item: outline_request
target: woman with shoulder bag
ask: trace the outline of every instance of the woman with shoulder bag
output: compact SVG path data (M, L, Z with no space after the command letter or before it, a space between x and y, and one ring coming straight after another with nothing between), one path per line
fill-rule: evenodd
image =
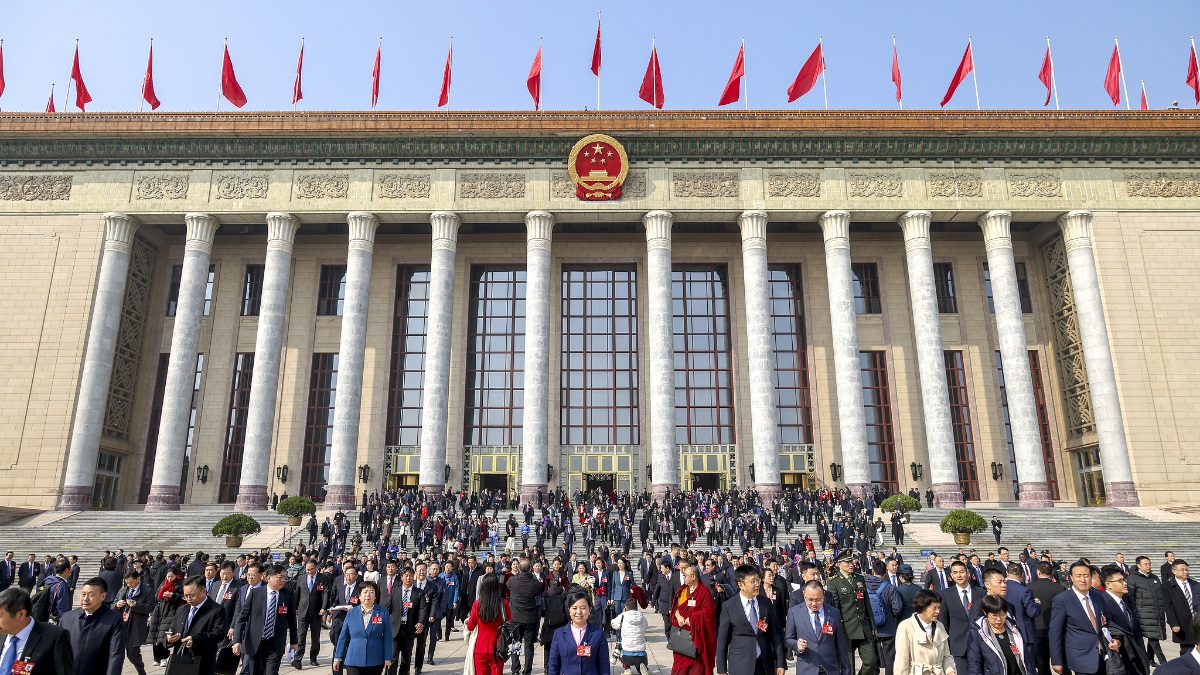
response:
M155 666L163 665L170 654L170 650L166 644L166 639L173 621L176 610L185 603L182 592L182 579L179 575L179 570L171 567L166 573L164 582L157 593L157 603L151 615L149 626L149 635L154 640L152 649Z
M588 620L593 611L591 595L581 588L573 588L567 595L566 604L570 622L554 631L546 675L610 675L608 642L603 629Z
M495 573L487 573L481 578L477 597L471 609L466 625L468 632L468 661L473 667L471 671L474 675L503 675L503 663L495 657L495 651L500 629L507 615L507 604L501 596L499 579Z
M895 656L893 671L896 675L956 675L956 665L948 644L948 634L944 625L939 622L941 598L936 592L920 588L913 597L914 614L898 624L895 639Z

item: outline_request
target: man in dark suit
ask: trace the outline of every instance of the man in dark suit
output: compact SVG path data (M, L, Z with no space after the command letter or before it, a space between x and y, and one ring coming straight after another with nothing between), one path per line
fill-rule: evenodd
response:
M299 635L299 646L290 665L298 670L302 668L302 659L306 641L311 636L311 645L309 653L309 663L313 666L317 666L317 659L320 649L320 632L325 612L326 589L331 583L328 576L319 572L315 559L310 559L305 565L305 573L296 578L293 590L297 597L297 611Z
M952 584L945 566L944 558L941 556L934 556L934 567L925 573L924 588L938 592L948 587Z
M1008 602L1011 614L1025 643L1031 646L1034 662L1037 662L1037 640L1036 619L1042 612L1042 607L1036 601L1031 592L1024 584L1024 568L1016 563L1010 563L1008 570L1008 575L1004 582L1005 586L1005 598Z
M61 627L36 621L31 618L32 604L29 594L19 588L10 588L0 592L0 632L7 636L0 660L0 664L13 668L18 660L32 665L31 675L74 675L75 669L70 637Z
M148 631L148 619L156 603L155 591L149 585L142 582L140 573L131 567L126 574L125 583L118 592L112 608L122 615L124 648L125 656L134 667L138 675L145 675L145 668L140 649L146 642Z
M226 560L221 565L218 579L209 586L208 598L221 610L222 629L227 637L231 635L231 631L236 609L239 601L240 590L245 583L235 578L236 570L233 561Z
M265 585L253 590L243 604L234 625L233 651L236 656L245 653L250 662L252 675L277 675L281 661L289 646L295 651L298 641L295 597L286 586L286 573L284 567L272 564L264 570Z
M18 570L17 582L19 587L32 594L35 587L41 574L41 567L34 554L29 554L26 562L21 564Z
M1103 595L1105 603L1105 616L1109 619L1108 628L1111 636L1121 644L1118 651L1108 653L1109 659L1119 659L1125 674L1132 675L1149 672L1149 660L1146 653L1140 623L1136 617L1134 608L1130 606L1133 601L1126 575L1116 565L1109 565L1102 570L1102 578L1106 591ZM1107 670L1114 671L1113 664L1109 663Z
M1163 591L1167 622L1172 632L1172 640L1180 645L1180 654L1190 651L1197 645L1197 633L1191 630L1192 618L1200 613L1200 583L1190 579L1188 565L1185 560L1175 559L1171 566L1172 578L1163 580Z
M466 567L461 571L462 585L459 590L460 600L458 612L459 621L465 621L476 598L479 578L484 574L483 566L477 564L476 557L468 555ZM397 625L393 620L393 631ZM395 660L392 668L396 667Z
M186 604L178 608L173 618L166 641L171 646L190 649L192 653L199 661L201 675L213 675L216 668L216 657L219 645L226 636L223 615L219 604L209 599L204 591L205 581L202 577L194 576L184 580L183 593Z
M110 607L115 600L116 594L123 584L122 574L118 569L118 562L117 558L109 558L104 560L103 565L103 569L97 576L102 579L109 590L103 601L105 605Z
M985 594L985 590L969 585L966 564L956 560L951 566L950 571L952 585L939 591L942 598L939 620L946 625L950 650L960 673L969 673L967 656L973 629L972 619L978 615L977 603Z
M104 604L107 588L103 579L97 577L84 582L80 595L79 607L62 615L59 626L69 634L76 667L75 675L120 675L125 659L122 616Z
M1181 653L1180 657L1161 665L1154 671L1154 675L1200 675L1200 652L1194 651ZM1200 634L1200 612L1192 619L1189 626L1193 634Z
M14 551L7 551L2 561L0 561L0 590L9 588L15 581L17 570L17 566L14 560Z
M1035 630L1037 635L1037 647L1035 653L1035 660L1039 675L1051 675L1049 660L1048 619L1054 597L1064 591L1063 586L1053 580L1053 566L1047 562L1037 563L1037 578L1029 582L1027 586L1035 601L1041 608L1041 612L1034 619Z
M837 609L825 604L825 591L818 581L806 582L802 589L804 602L790 608L786 624L785 643L796 656L796 675L851 675L851 663L848 642L841 624L841 616Z
M744 675L775 675L776 669L786 667L783 622L775 614L772 604L761 592L762 580L756 568L750 565L742 565L735 570L734 579L739 592L721 605L718 624L716 660L716 675L726 675L731 671Z
M424 591L414 584L414 571L410 568L405 568L401 575L401 584L393 587L389 613L393 635L392 665L388 675L408 675L412 662L414 644L417 636L424 632L428 617L427 613L428 609L424 599Z
M344 608L357 605L359 592L358 569L352 561L344 563L342 576L326 587L327 596L324 601L325 613L332 617L329 633L332 643L336 646L346 614L346 610L334 608Z
M1090 565L1080 560L1070 566L1071 588L1055 597L1052 606L1048 628L1051 666L1054 672L1059 674L1069 671L1082 675L1098 675L1106 672L1105 661L1106 649L1117 650L1120 644L1113 640L1106 640L1103 630L1108 622L1105 612L1104 593L1091 588L1092 575Z
M1000 544L1001 540L1003 524L997 516L992 516L991 525L996 545Z

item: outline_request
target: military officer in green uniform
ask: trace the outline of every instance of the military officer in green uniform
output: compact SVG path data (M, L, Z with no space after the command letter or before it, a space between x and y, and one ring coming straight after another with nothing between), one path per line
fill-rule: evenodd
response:
M854 552L849 550L840 554L835 560L838 572L829 579L827 586L841 615L841 620L852 656L856 651L861 665L857 675L879 675L879 660L874 642L876 629L863 576L854 572Z

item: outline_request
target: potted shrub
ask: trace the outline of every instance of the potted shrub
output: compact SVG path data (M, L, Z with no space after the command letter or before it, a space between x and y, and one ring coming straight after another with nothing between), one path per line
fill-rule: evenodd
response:
M301 496L293 496L282 500L277 505L276 510L279 514L288 516L288 526L300 526L303 516L308 515L314 515L316 511L315 503L310 498Z
M907 495L898 494L894 494L885 499L880 505L880 509L885 513L889 513L898 509L903 514L919 511L921 510L921 502Z
M234 513L224 517L212 527L212 536L226 536L226 546L230 548L240 548L245 535L258 533L261 529L260 525L254 518L242 513Z
M984 531L987 527L988 523L983 517L972 511L965 509L957 509L949 512L941 521L940 528L942 532L952 533L956 544L963 545L969 544L971 534Z

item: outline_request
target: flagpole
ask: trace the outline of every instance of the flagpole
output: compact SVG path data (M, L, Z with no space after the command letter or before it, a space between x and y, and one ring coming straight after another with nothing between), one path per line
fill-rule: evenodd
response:
M1116 36L1114 36L1114 44L1117 52L1120 76L1122 85L1124 89L1126 102L1127 106L1127 110L1131 109L1131 103L1130 105L1128 90L1123 65L1123 60L1120 55L1119 48L1119 44Z
M381 61L381 56L382 36L380 36L379 41L377 48L377 56ZM372 107L373 112L376 108L376 102L373 98ZM380 72L378 76L381 80L381 72ZM380 71L381 71L381 62L379 65Z
M1148 104L1148 100L1146 94L1144 82L1144 79L1140 81L1141 85L1141 92L1142 100L1146 102L1146 109L1149 108ZM1141 103L1140 101L1139 106L1141 110Z
M145 76L144 78L141 99L139 103L139 113L143 111L145 100ZM151 36L150 41L150 45L148 53L148 61L152 54L153 39Z
M601 84L600 79L600 72L596 72L597 86L597 99L596 110L599 111L600 109L600 94L601 92L600 88ZM597 13L598 17L598 34L601 26L601 12L599 9ZM596 70L602 71L602 63L601 67Z
M656 111L659 110L657 99L657 83L659 77L657 71L657 59L653 57L652 62L652 78L651 83L653 106ZM656 57L656 36L652 36L652 55Z
M453 36L451 35L449 39L449 49L448 54L449 68L452 76L452 46ZM447 107L449 110L450 99L449 92L449 88L447 91Z
M968 38L968 46L971 50L972 60L972 74L977 104L977 110L981 110L978 88L977 77L977 69L975 65L972 44L972 37L969 33Z
M1060 110L1058 94L1054 70L1054 65L1050 43L1050 36L1046 36L1048 52L1050 56L1051 76L1051 80L1056 106L1056 110Z
M742 37L742 90L746 92L746 110L750 110L750 85L746 83L746 37L744 34Z
M306 37L302 36L302 40L301 49L300 53L302 58L304 50L305 38ZM293 109L294 113L297 112L297 101L295 100L293 102ZM300 77L301 74L298 69L297 77ZM295 99L295 91L292 97Z
M68 86L66 91L64 95L64 102L63 107L65 113L68 107L69 96L71 91L71 87L73 83L73 78L69 76L68 81ZM76 37L75 56L79 55L78 54L79 39ZM74 67L74 58L72 64Z
M896 64L898 69L898 52L896 40L896 36L893 34L893 41L894 53L896 56ZM898 101L900 110L903 110L902 95L902 87L900 97Z
M216 102L216 112L219 112L219 106L222 95L223 89L223 83L219 81L218 94ZM224 63L224 54L227 49L227 36L224 40L224 44L221 69L222 77L223 79Z
M825 70L826 71L823 48L823 36L819 34L819 46L821 50L821 61L820 65L821 69L821 75L823 90L825 109L829 110L827 91Z

